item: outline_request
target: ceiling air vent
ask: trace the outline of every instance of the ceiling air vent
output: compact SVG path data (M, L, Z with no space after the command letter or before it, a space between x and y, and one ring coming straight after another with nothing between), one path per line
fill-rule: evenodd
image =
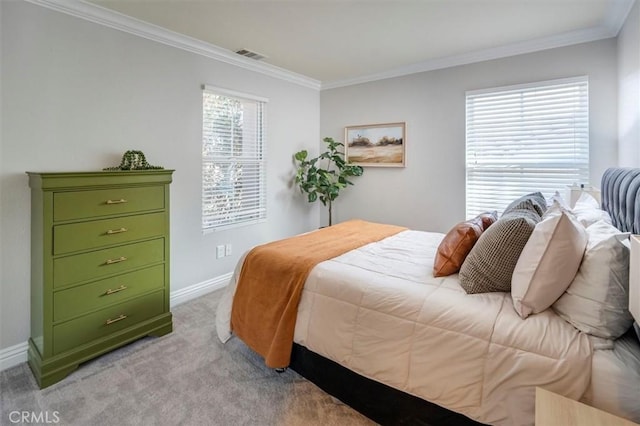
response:
M247 49L241 49L236 51L237 54L256 60L260 60L266 58L266 56L256 52L251 51Z

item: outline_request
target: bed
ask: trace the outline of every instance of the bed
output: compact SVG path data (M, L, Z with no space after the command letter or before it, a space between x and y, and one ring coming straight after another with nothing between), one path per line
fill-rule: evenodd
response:
M295 315L288 366L344 402L381 424L522 425L533 424L535 387L539 386L633 420L640 421L640 346L632 329L614 340L583 332L562 315L562 309L549 308L524 318L515 310L511 293L502 291L467 294L458 273L441 277L433 277L434 260L444 238L444 234L407 230L400 230L375 242L368 243L316 264L305 277ZM602 205L619 231L640 232L640 169L609 169L602 178ZM232 336L232 314L239 279L246 254L240 261L218 309L216 319L219 338L224 342Z

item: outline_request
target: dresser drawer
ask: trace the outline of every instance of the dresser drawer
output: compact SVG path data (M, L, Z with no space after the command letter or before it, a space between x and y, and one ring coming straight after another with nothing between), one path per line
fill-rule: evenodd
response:
M54 221L60 221L113 215L164 209L165 203L163 186L152 186L148 187L113 189L86 191L63 192L53 193L53 215Z
M164 285L164 265L157 265L153 267L128 273L54 293L54 304L53 315L56 322L118 303L155 289L162 289Z
M104 309L70 321L54 326L53 330L54 354L58 354L77 346L108 335L151 318L164 312L164 292L160 291L149 295L144 296L116 305Z
M164 261L165 239L159 238L154 240L137 243L70 256L54 259L53 264L53 288L72 284L78 282L107 276L129 271L147 265Z
M62 225L58 225L54 227L53 249L54 255L102 247L110 245L163 235L165 230L165 213L152 213L152 214L128 216L117 218Z

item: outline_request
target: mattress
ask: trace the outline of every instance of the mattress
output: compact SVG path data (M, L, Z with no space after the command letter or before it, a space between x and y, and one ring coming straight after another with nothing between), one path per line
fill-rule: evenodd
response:
M317 265L308 276L299 306L294 342L359 374L465 415L480 422L499 425L533 425L534 415L535 386L539 386L578 400L588 388L591 376L592 348L589 338L549 310L523 320L516 314L509 293L491 293L467 295L460 286L456 275L434 279L430 270L437 246L443 238L442 234L417 231L405 231L376 243L367 245ZM230 337L229 318L240 262L225 296L221 300L216 320L219 337L224 342Z

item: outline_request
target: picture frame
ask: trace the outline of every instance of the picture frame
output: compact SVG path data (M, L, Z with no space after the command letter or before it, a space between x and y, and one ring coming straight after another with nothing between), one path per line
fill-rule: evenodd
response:
M345 159L349 162L360 166L381 167L405 167L406 161L406 122L396 122L394 123L389 123L349 126L345 127Z

